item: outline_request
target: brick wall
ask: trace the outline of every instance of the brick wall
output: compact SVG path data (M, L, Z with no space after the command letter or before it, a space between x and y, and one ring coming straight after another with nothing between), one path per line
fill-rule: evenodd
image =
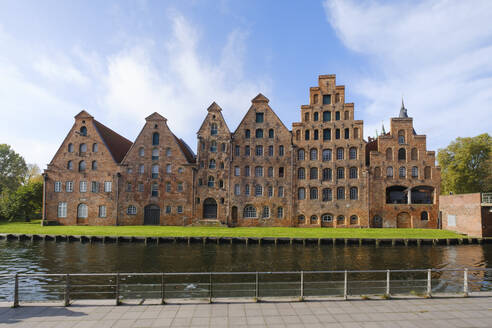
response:
M445 229L467 234L471 236L475 236L482 237L482 218L481 197L481 193L469 193L471 194L448 195L440 195L440 205L439 210L441 211L442 219L442 228ZM449 217L455 216L455 226L450 226L448 220L452 218Z

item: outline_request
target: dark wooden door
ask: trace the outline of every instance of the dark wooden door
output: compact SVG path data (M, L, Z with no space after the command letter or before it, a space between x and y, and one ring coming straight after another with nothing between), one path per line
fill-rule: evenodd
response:
M216 201L212 198L208 198L204 201L203 208L203 218L206 219L213 219L217 218L217 205Z
M375 217L374 215L373 222L373 227L376 228L382 228L383 222L383 221L382 217L381 217L377 215Z
M144 225L160 225L160 208L156 205L149 205L145 207L144 214Z
M238 208L235 206L233 206L232 209L231 217L232 221L232 224L235 225L237 224L238 214Z

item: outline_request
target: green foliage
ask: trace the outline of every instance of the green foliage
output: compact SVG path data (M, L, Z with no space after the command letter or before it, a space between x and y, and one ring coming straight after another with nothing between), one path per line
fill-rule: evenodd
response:
M23 157L16 153L9 145L5 144L0 144L0 194L7 189L13 191L17 190L17 189L24 181L27 170L27 166Z
M458 138L447 147L438 151L438 162L441 168L441 190L442 194L448 194L451 192L456 194L480 192L488 192L492 191L492 138L487 132L476 137Z
M29 220L41 217L43 190L43 182L37 181L31 181L19 187L16 191L4 190L0 199L0 215L10 221L19 219L29 221Z
M463 236L450 231L435 229L422 229L388 228L383 229L371 228L356 229L352 228L308 228L286 227L239 227L235 228L221 227L202 227L192 226L188 227L176 226L41 226L38 220L27 223L23 222L0 223L0 233L39 234L112 236L144 236L153 237L158 236L167 237L244 237L315 238L359 238L372 239L379 238L384 239L397 238L401 239L406 238L431 239L463 238Z

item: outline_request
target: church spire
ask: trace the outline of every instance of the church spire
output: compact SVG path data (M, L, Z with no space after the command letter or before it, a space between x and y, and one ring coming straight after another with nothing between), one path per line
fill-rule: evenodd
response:
M381 135L385 135L386 133L383 121L382 124L382 126Z
M404 105L404 101L402 96L402 102L400 111L399 116L399 118L408 118L407 110Z

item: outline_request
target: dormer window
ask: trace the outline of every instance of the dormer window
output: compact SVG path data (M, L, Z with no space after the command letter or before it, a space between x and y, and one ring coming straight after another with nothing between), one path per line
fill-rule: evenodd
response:
M217 135L218 131L218 128L216 123L212 123L211 126L211 135Z
M80 135L83 136L87 136L87 128L84 126L83 125L80 129Z

